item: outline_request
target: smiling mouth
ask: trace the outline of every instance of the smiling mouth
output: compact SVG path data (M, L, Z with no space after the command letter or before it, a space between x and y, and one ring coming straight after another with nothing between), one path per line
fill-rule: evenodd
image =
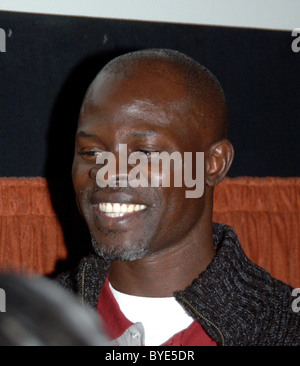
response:
M111 218L117 218L137 212L145 210L147 206L143 204L129 204L121 203L105 202L107 203L101 202L103 203L99 203L98 207L97 207L100 212L104 215Z

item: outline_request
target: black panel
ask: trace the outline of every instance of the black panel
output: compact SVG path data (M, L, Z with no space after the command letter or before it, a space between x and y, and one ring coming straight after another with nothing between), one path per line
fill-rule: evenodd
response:
M73 138L78 111L86 88L97 72L108 60L127 51L155 47L172 48L183 52L204 64L220 79L227 96L231 119L230 138L235 148L236 156L229 176L298 176L300 172L298 140L300 136L300 53L294 53L291 48L292 37L290 32L172 24L40 15L0 12L0 27L7 32L7 53L0 53L0 176L46 176L51 179L69 178L73 149Z

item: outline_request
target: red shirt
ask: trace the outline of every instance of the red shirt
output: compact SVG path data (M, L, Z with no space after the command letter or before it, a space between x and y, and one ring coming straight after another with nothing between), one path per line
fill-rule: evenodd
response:
M104 328L111 339L115 340L121 337L130 327L134 326L134 323L127 319L120 309L109 287L108 280L107 278L101 292L98 301L97 310L103 324ZM160 346L217 346L216 342L208 336L202 327L198 322L194 321L189 327L177 333Z

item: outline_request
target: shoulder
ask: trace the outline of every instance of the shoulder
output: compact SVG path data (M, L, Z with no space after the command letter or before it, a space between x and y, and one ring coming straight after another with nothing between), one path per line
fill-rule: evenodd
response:
M60 274L54 279L56 283L68 290L80 296L82 303L87 303L91 306L95 308L97 304L98 296L106 278L109 266L109 263L95 254L93 253L88 256L82 258L78 266L70 271L64 272Z
M189 303L198 315L198 321L206 327L208 332L222 343L230 345L300 345L300 314L293 311L292 306L293 298L292 294L293 288L271 276L268 272L251 261L245 254L233 229L224 225L220 225L215 230L217 250L213 260L204 272L184 291L176 295L181 302ZM208 322L203 321L204 317Z

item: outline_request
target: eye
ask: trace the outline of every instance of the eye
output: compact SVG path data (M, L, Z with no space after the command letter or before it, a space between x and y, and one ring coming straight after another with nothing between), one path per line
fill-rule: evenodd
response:
M151 154L151 151L145 150L138 150L138 152L140 152L148 156L152 155Z
M90 151L80 151L79 154L82 158L86 160L90 160L92 161L96 160L97 156L98 155L102 152L100 151L88 150Z

